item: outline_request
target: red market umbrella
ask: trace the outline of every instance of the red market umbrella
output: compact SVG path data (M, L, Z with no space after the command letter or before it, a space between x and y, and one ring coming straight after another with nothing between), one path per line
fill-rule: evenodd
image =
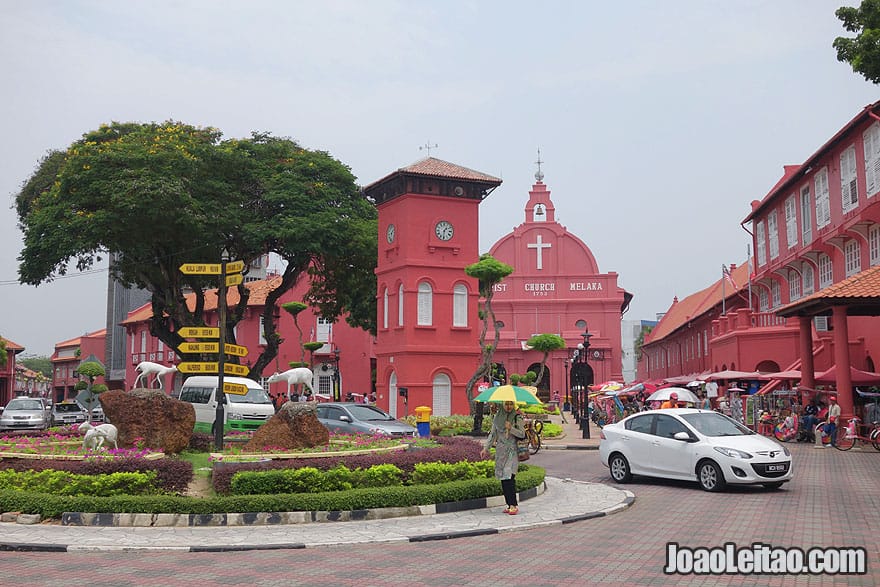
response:
M852 385L871 385L880 384L880 374L871 372L862 371L850 366L850 376ZM815 382L818 384L837 384L837 364L829 369L815 376Z
M764 381L773 380L778 380L801 379L802 377L801 370L794 369L778 372L767 373L760 375L759 379Z

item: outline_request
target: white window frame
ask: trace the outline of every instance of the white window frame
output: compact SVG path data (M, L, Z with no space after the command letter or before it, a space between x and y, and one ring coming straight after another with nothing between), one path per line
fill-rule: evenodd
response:
M759 267L765 265L767 261L766 254L766 247L765 226L763 221L756 221L755 229L756 239L756 262Z
M704 356L708 356L709 354L708 337L708 330L704 330L703 336L704 350Z
M866 197L870 198L880 192L880 122L875 122L872 126L867 129L863 136L865 172L866 180Z
M812 212L813 207L811 200L809 184L802 186L800 193L801 221L801 229L802 241L805 246L809 244L812 240L812 225L813 227Z
M802 291L804 296L812 295L815 291L815 273L812 265L807 262L802 262L801 268L802 282Z
M793 269L789 269L788 273L789 291L789 302L796 301L802 297L801 293L802 289L801 275Z
M771 298L772 308L776 308L781 306L781 288L779 282L776 280L772 280L770 286L771 284Z
M820 290L830 286L833 284L833 263L829 255L823 253L818 257L819 281L819 286Z
M316 321L316 342L330 343L331 338L333 321L324 318L320 316L317 316Z
M404 287L401 282L398 289L398 326L404 326Z
M388 289L386 286L383 290L383 330L388 328L389 300L389 296Z
M851 146L841 153L840 160L841 192L842 210L846 213L858 207L858 188L855 146Z
M432 384L432 395L433 402L432 411L432 415L442 417L451 416L451 402L452 386L450 377L444 373L438 373L433 377Z
M267 345L267 340L265 337L265 328L264 317L260 314L259 321L259 345Z
M459 283L454 286L453 291L453 327L468 327L468 314L467 310L468 294L467 287L463 284Z
M846 278L858 273L861 271L860 246L857 239L849 239L844 245L845 271Z
M765 312L769 311L769 292L764 288L760 288L758 291L759 311Z
M777 211L773 210L767 215L768 231L769 251L770 259L776 259L779 255L779 238L777 216Z
M392 417L397 418L398 391L396 370L390 374L388 384L389 406L388 412Z
M815 203L817 228L822 228L828 225L831 221L830 212L830 202L828 178L828 169L824 167L815 174L814 181L816 198Z
M789 198L786 199L784 207L786 228L786 237L788 248L791 249L797 246L798 242L797 219L797 208L796 195L792 194Z
M874 224L869 230L868 234L869 252L870 266L874 266L880 264L880 225Z
M417 325L422 326L431 326L433 323L433 289L430 283L423 281L418 284L418 302Z
M140 347L140 351L142 354L147 352L147 331L142 329L141 334Z

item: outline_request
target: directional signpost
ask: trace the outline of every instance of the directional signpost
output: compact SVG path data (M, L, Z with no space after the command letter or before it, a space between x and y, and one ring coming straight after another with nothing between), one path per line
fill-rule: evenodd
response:
M177 349L184 354L205 353L218 355L219 362L183 362L178 365L178 370L183 373L218 373L218 401L215 417L216 422L224 422L224 393L243 395L247 394L247 386L223 381L224 374L247 376L249 372L249 367L225 362L226 354L242 357L247 355L248 351L246 347L226 343L226 288L244 283L242 273L245 266L242 260L228 262L228 253L224 250L219 264L207 263L183 263L179 268L182 273L189 275L219 275L218 300L218 316L219 328L203 327L186 327L180 329L179 333L182 338L214 338L217 342L182 342ZM224 431L222 426L215 426L215 449L222 450Z

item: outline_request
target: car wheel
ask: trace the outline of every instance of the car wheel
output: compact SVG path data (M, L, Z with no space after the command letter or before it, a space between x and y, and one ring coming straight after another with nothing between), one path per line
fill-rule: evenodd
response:
M771 490L775 490L780 488L785 483L781 482L773 482L771 483L764 483L763 485L766 489Z
M627 483L632 480L632 476L629 464L626 458L621 453L614 453L609 459L609 467L611 476L613 480L619 483Z
M702 489L709 492L714 492L721 491L725 485L725 481L721 469L715 462L707 460L702 462L699 466L697 471L698 481Z

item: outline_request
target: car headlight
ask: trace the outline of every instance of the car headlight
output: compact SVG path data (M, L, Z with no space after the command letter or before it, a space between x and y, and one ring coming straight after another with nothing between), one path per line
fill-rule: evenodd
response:
M715 450L724 455L731 458L748 459L754 458L752 457L754 456L746 452L731 448L725 447L714 447Z
M791 456L791 454L789 450L783 445L781 445L781 446L783 453L786 457Z
M237 413L233 412L230 412L227 417L228 419L235 420L242 420L243 418L242 414Z

